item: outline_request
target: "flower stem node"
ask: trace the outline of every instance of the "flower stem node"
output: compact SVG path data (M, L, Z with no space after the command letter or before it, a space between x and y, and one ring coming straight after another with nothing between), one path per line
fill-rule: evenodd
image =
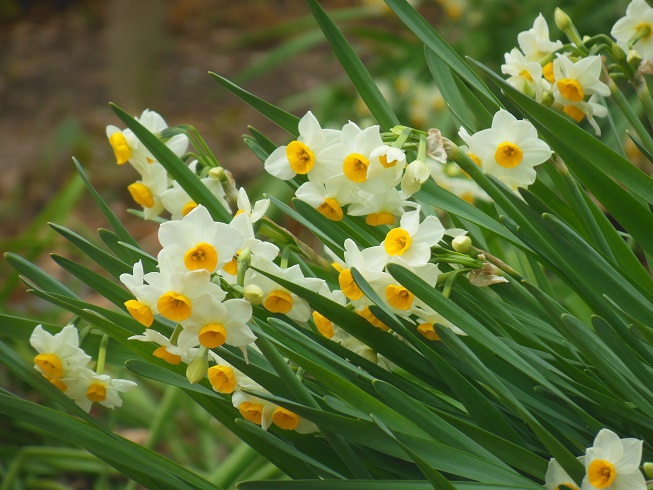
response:
M461 253L468 253L472 246L472 241L470 237L466 235L462 235L464 236L459 236L454 238L451 243L454 251Z

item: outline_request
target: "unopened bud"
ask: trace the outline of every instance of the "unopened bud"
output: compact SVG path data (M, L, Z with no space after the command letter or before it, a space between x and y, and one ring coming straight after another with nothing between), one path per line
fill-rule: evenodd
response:
M209 177L216 180L222 181L226 179L226 175L225 170L221 167L213 167L209 170L208 175Z
M565 31L572 25L570 17L561 9L559 7L555 9L554 15L554 19L557 26L561 31Z
M462 235L454 238L451 243L454 251L461 253L467 253L471 249L472 245L472 241L470 237L466 235Z
M208 369L208 360L206 355L202 355L202 351L200 351L200 354L188 364L186 371L186 376L188 380L191 384L195 384L201 381L206 376Z
M411 195L420 190L421 186L430 177L430 170L427 164L420 160L415 160L407 166L401 182L401 189L407 196Z
M638 51L634 50L630 50L627 55L626 58L627 62L633 69L637 69L640 65L642 61L642 57L640 53Z
M624 51L618 44L614 43L612 46L612 55L616 62L621 62L625 60L626 60L626 54Z
M535 91L532 82L527 79L528 78L522 77L522 80L520 90L523 94L531 98L535 98Z
M263 303L264 297L264 293L262 289L258 286L254 284L252 284L245 287L243 291L243 297L249 302L253 305L259 305Z
M645 462L643 465L643 468L646 475L649 479L653 479L653 463L649 462Z

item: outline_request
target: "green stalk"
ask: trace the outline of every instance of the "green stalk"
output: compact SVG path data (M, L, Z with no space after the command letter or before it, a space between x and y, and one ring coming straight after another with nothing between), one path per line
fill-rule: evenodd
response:
M653 154L653 140L637 115L632 109L626 98L612 79L608 77L608 85L611 92L612 98L624 115L633 128L637 133L643 146L646 148L649 153Z
M149 437L143 446L149 449L155 446L161 436L166 425L169 420L178 400L179 389L176 387L171 385L166 387L163 397L150 426ZM126 485L125 490L136 490L138 485L135 481L131 481Z
M573 205L585 228L592 238L595 244L602 253L613 261L615 260L614 256L603 234L599 228L587 204L577 183L562 160L558 158L553 160L554 165L558 172L562 177L573 201Z
M103 374L105 364L107 349L108 342L109 338L108 335L104 334L101 340L99 348L97 363L96 369L96 373L99 375Z
M652 128L653 126L653 99L651 96L648 86L644 77L640 75L636 77L633 81L633 85L638 96L644 108L644 112Z
M289 389L299 402L303 403L309 407L321 410L321 408L314 398L310 391L303 385L281 355L270 341L260 334L255 342L263 354ZM360 459L353 451L345 439L338 435L325 430L321 429L322 433L355 477L359 479L370 479L371 475Z
M237 479L252 463L259 456L258 452L245 443L241 441L216 468L216 470L206 479L210 482L221 488L229 488L234 485Z

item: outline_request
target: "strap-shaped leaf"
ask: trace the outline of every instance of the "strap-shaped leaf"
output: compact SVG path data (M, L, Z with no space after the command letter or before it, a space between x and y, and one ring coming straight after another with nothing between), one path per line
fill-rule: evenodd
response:
M307 0L313 14L334 52L360 96L382 128L387 131L400 123L396 116L383 96L365 67L345 38L336 26L316 0Z
M215 221L229 222L232 216L211 192L177 155L171 150L156 136L123 110L115 105L111 104L113 110L128 128L132 130L136 136L151 153L154 157L181 186L195 202L206 207Z
M488 102L495 105L497 109L501 106L494 95L482 81L478 76L438 33L433 28L406 0L385 0L386 3L413 33L430 49L434 52L464 81L469 84L487 99Z
M250 93L223 77L213 72L208 72L212 77L217 80L219 84L238 97L271 121L295 137L299 135L298 128L299 118Z

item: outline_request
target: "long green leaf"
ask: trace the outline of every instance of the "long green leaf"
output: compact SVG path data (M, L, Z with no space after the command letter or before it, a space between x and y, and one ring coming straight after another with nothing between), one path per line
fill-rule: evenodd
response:
M23 276L38 287L47 291L54 292L72 298L77 298L77 295L64 285L35 265L16 254L6 252L4 256L7 262Z
M218 83L238 97L273 122L293 136L297 137L299 135L298 128L299 118L269 103L245 90L221 76L212 72L208 72L212 77L218 81Z
M420 14L405 0L385 0L386 4L390 7L411 31L430 49L435 53L464 81L469 84L487 99L488 102L495 105L497 109L501 106L494 95L481 80L478 76L452 48L446 42Z
M363 64L340 31L316 0L307 0L313 14L334 52L354 86L374 117L383 129L387 131L400 123Z

